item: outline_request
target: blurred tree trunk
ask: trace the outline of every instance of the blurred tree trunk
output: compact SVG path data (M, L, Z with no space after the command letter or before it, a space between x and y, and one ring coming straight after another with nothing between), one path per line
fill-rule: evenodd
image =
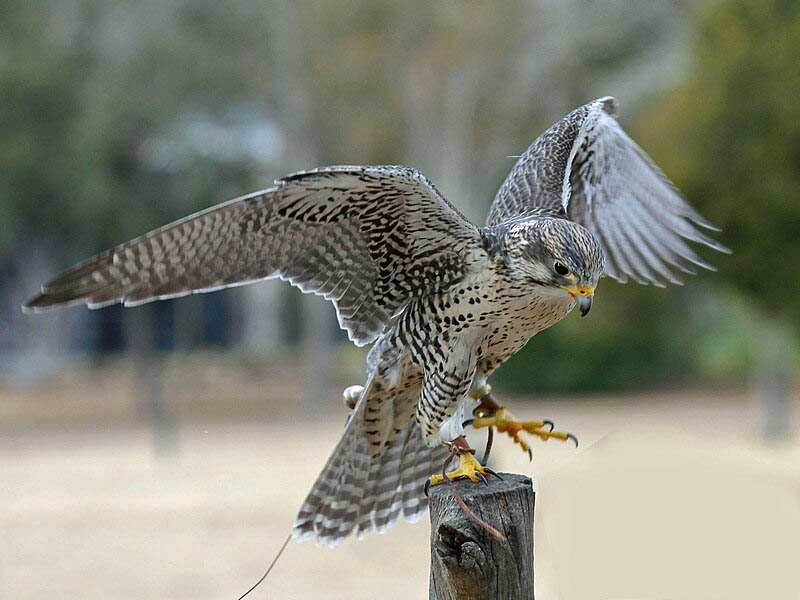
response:
M280 281L268 281L246 286L242 291L242 338L241 342L243 349L247 352L262 358L273 353L281 347L283 333L281 325L280 302L282 286L287 285Z
M278 122L283 126L285 142L281 162L285 171L295 171L319 166L321 128L315 122L315 115L319 113L314 103L327 101L311 93L312 86L309 80L309 58L305 50L303 24L301 16L302 5L288 0L279 0L273 3L270 36L276 86L281 92L278 96ZM302 353L305 358L307 375L303 382L304 414L309 415L325 411L332 394L333 382L332 367L334 338L331 306L318 297L294 296L300 298ZM281 283L258 293L271 294L269 302L276 319L272 323L278 323L280 302L277 295L281 293L293 293Z
M175 348L182 351L196 346L203 341L203 313L202 296L195 295L185 297L174 303Z
M475 180L478 175L471 167L474 145L472 138L473 124L477 109L484 65L468 60L438 84L439 88L428 95L416 96L411 88L404 94L406 121L409 125L407 163L416 165L430 178L446 197L451 198L467 217L477 223L483 223L485 200L474 192L482 187ZM420 78L433 87L435 79L430 73L411 73L409 88L421 83Z
M77 324L85 314L77 310L64 310L36 315L24 315L20 307L23 303L40 291L40 286L57 272L59 267L55 252L51 251L47 245L32 241L19 243L6 257L6 262L0 270L3 276L0 286L0 367L3 377L24 384L40 381L56 373L68 358L71 335Z
M761 428L765 437L773 440L784 439L789 435L791 386L792 376L792 359L793 347L789 332L783 323L772 317L765 317L760 320L758 333L755 337L754 386L756 399L760 407L761 417Z
M463 207L465 215L475 223L482 223L484 219L484 200L474 193L481 188L480 183L473 179L481 174L471 168L475 145L472 141L473 125L478 107L479 95L487 63L478 59L466 63L447 78L444 93L444 113L441 120L443 130L438 138L442 145L437 155L439 159L438 176L442 186Z
M163 357L156 346L157 324L155 303L151 303L125 310L124 316L126 345L130 348L134 361L134 392L139 409L147 418L152 429L154 451L159 455L165 455L177 452L178 448L177 423L174 408L169 404L168 395L164 394Z

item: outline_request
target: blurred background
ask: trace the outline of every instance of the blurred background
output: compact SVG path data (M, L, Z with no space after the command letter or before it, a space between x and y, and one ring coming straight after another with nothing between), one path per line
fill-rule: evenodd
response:
M782 598L800 598L780 559L800 550L784 546L800 528L800 445L797 440L800 360L800 3L795 0L537 0L505 2L349 0L341 3L276 0L181 1L7 0L0 14L0 568L0 598L236 598L257 578L285 537L300 503L339 435L345 414L340 390L362 380L365 351L349 345L328 304L277 281L125 309L117 306L98 311L74 308L37 316L22 315L20 306L45 280L79 260L201 208L263 188L285 173L330 164L409 164L421 170L476 223L482 222L494 193L521 152L538 134L575 107L604 94L619 98L621 123L705 216L724 230L717 237L735 253L704 256L718 267L669 290L603 281L589 319L570 318L542 333L498 372L493 383L518 415L553 418L583 440L579 453L547 443L530 464L508 443L496 444L498 465L537 477L537 523L552 514L537 542L537 598L605 597L752 598L750 582L777 586ZM256 598L424 598L427 589L428 527L420 522L332 550L293 545ZM643 546L671 547L632 522L625 485L651 476L653 493L636 504L654 507L647 523L673 524L685 533L650 576L630 576ZM634 533L630 541L583 556L588 539L554 526L582 519ZM584 464L626 475L613 486L577 486L586 502L551 502L578 480ZM719 568L674 575L676 554L691 572L693 552L720 554L710 539L724 547L749 546ZM657 511L691 469L710 476L684 480L704 510ZM781 514L760 547L732 534L742 522ZM704 534L703 523L735 499L746 504ZM772 495L739 495L767 477ZM609 504L598 519L588 517L600 491Z

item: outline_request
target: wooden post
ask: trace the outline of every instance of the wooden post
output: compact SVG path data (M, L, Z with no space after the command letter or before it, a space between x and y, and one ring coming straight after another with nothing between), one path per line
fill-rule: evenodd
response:
M452 486L444 483L430 488L431 548L431 562L429 596L430 600L532 600L534 596L533 559L533 531L534 497L531 480L521 475L502 473L503 481L493 477L489 478L489 486L464 480L454 482L461 497L469 508L480 518L504 535L507 541L499 539L473 520L462 510L453 494Z

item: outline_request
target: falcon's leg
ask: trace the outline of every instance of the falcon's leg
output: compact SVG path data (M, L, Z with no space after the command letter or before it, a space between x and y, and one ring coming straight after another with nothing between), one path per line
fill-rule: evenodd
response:
M451 454L443 468L443 472L452 460L457 457L459 461L458 466L454 469L445 473L448 479L452 480L460 478L468 478L474 482L482 481L486 483L486 475L493 475L500 477L492 470L481 465L474 456L475 452L468 444L464 436L461 436L446 444L450 447ZM426 481L425 488L426 495L428 488L432 485L436 485L444 481L443 474L434 474Z
M491 386L486 384L476 392L474 397L481 402L473 411L474 418L472 424L474 428L489 427L496 427L498 432L506 433L531 456L530 446L519 435L522 430L546 440L553 438L564 441L571 440L578 446L578 439L572 434L557 431L553 431L554 424L550 421L520 421L504 407L498 404L491 393Z

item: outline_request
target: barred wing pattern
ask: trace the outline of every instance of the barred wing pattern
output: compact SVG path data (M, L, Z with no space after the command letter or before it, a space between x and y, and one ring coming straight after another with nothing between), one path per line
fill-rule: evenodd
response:
M427 509L428 505L422 484L430 474L440 471L450 451L442 446L430 447L425 443L419 424L412 416L391 440L378 460L371 458L368 439L364 434L364 401L356 407L346 430L306 498L293 525L292 536L300 542L313 538L320 544L334 546L340 543L355 530L359 538L374 528L381 533L394 524L402 513L406 521L415 522ZM368 383L364 398L370 395Z
M410 167L384 167L332 167L297 173L276 181L276 186L208 209L130 241L83 262L43 286L41 294L25 304L26 311L35 312L59 305L83 303L94 309L123 301L126 306L199 292L205 292L274 277L284 278L304 291L324 296L335 304L340 325L358 346L373 342L387 323L413 296L445 288L464 274L464 257L471 247L481 247L479 230L437 192L425 177Z
M730 251L702 232L699 228L714 229L680 194L648 156L622 129L616 121L616 99L605 97L578 108L559 121L537 139L519 159L498 192L490 209L488 224L493 225L524 214L545 212L570 218L591 230L603 248L606 261L606 274L622 282L629 277L638 282L663 286L662 280L680 284L672 269L694 274L693 265L713 270L686 242L696 242L722 252Z

